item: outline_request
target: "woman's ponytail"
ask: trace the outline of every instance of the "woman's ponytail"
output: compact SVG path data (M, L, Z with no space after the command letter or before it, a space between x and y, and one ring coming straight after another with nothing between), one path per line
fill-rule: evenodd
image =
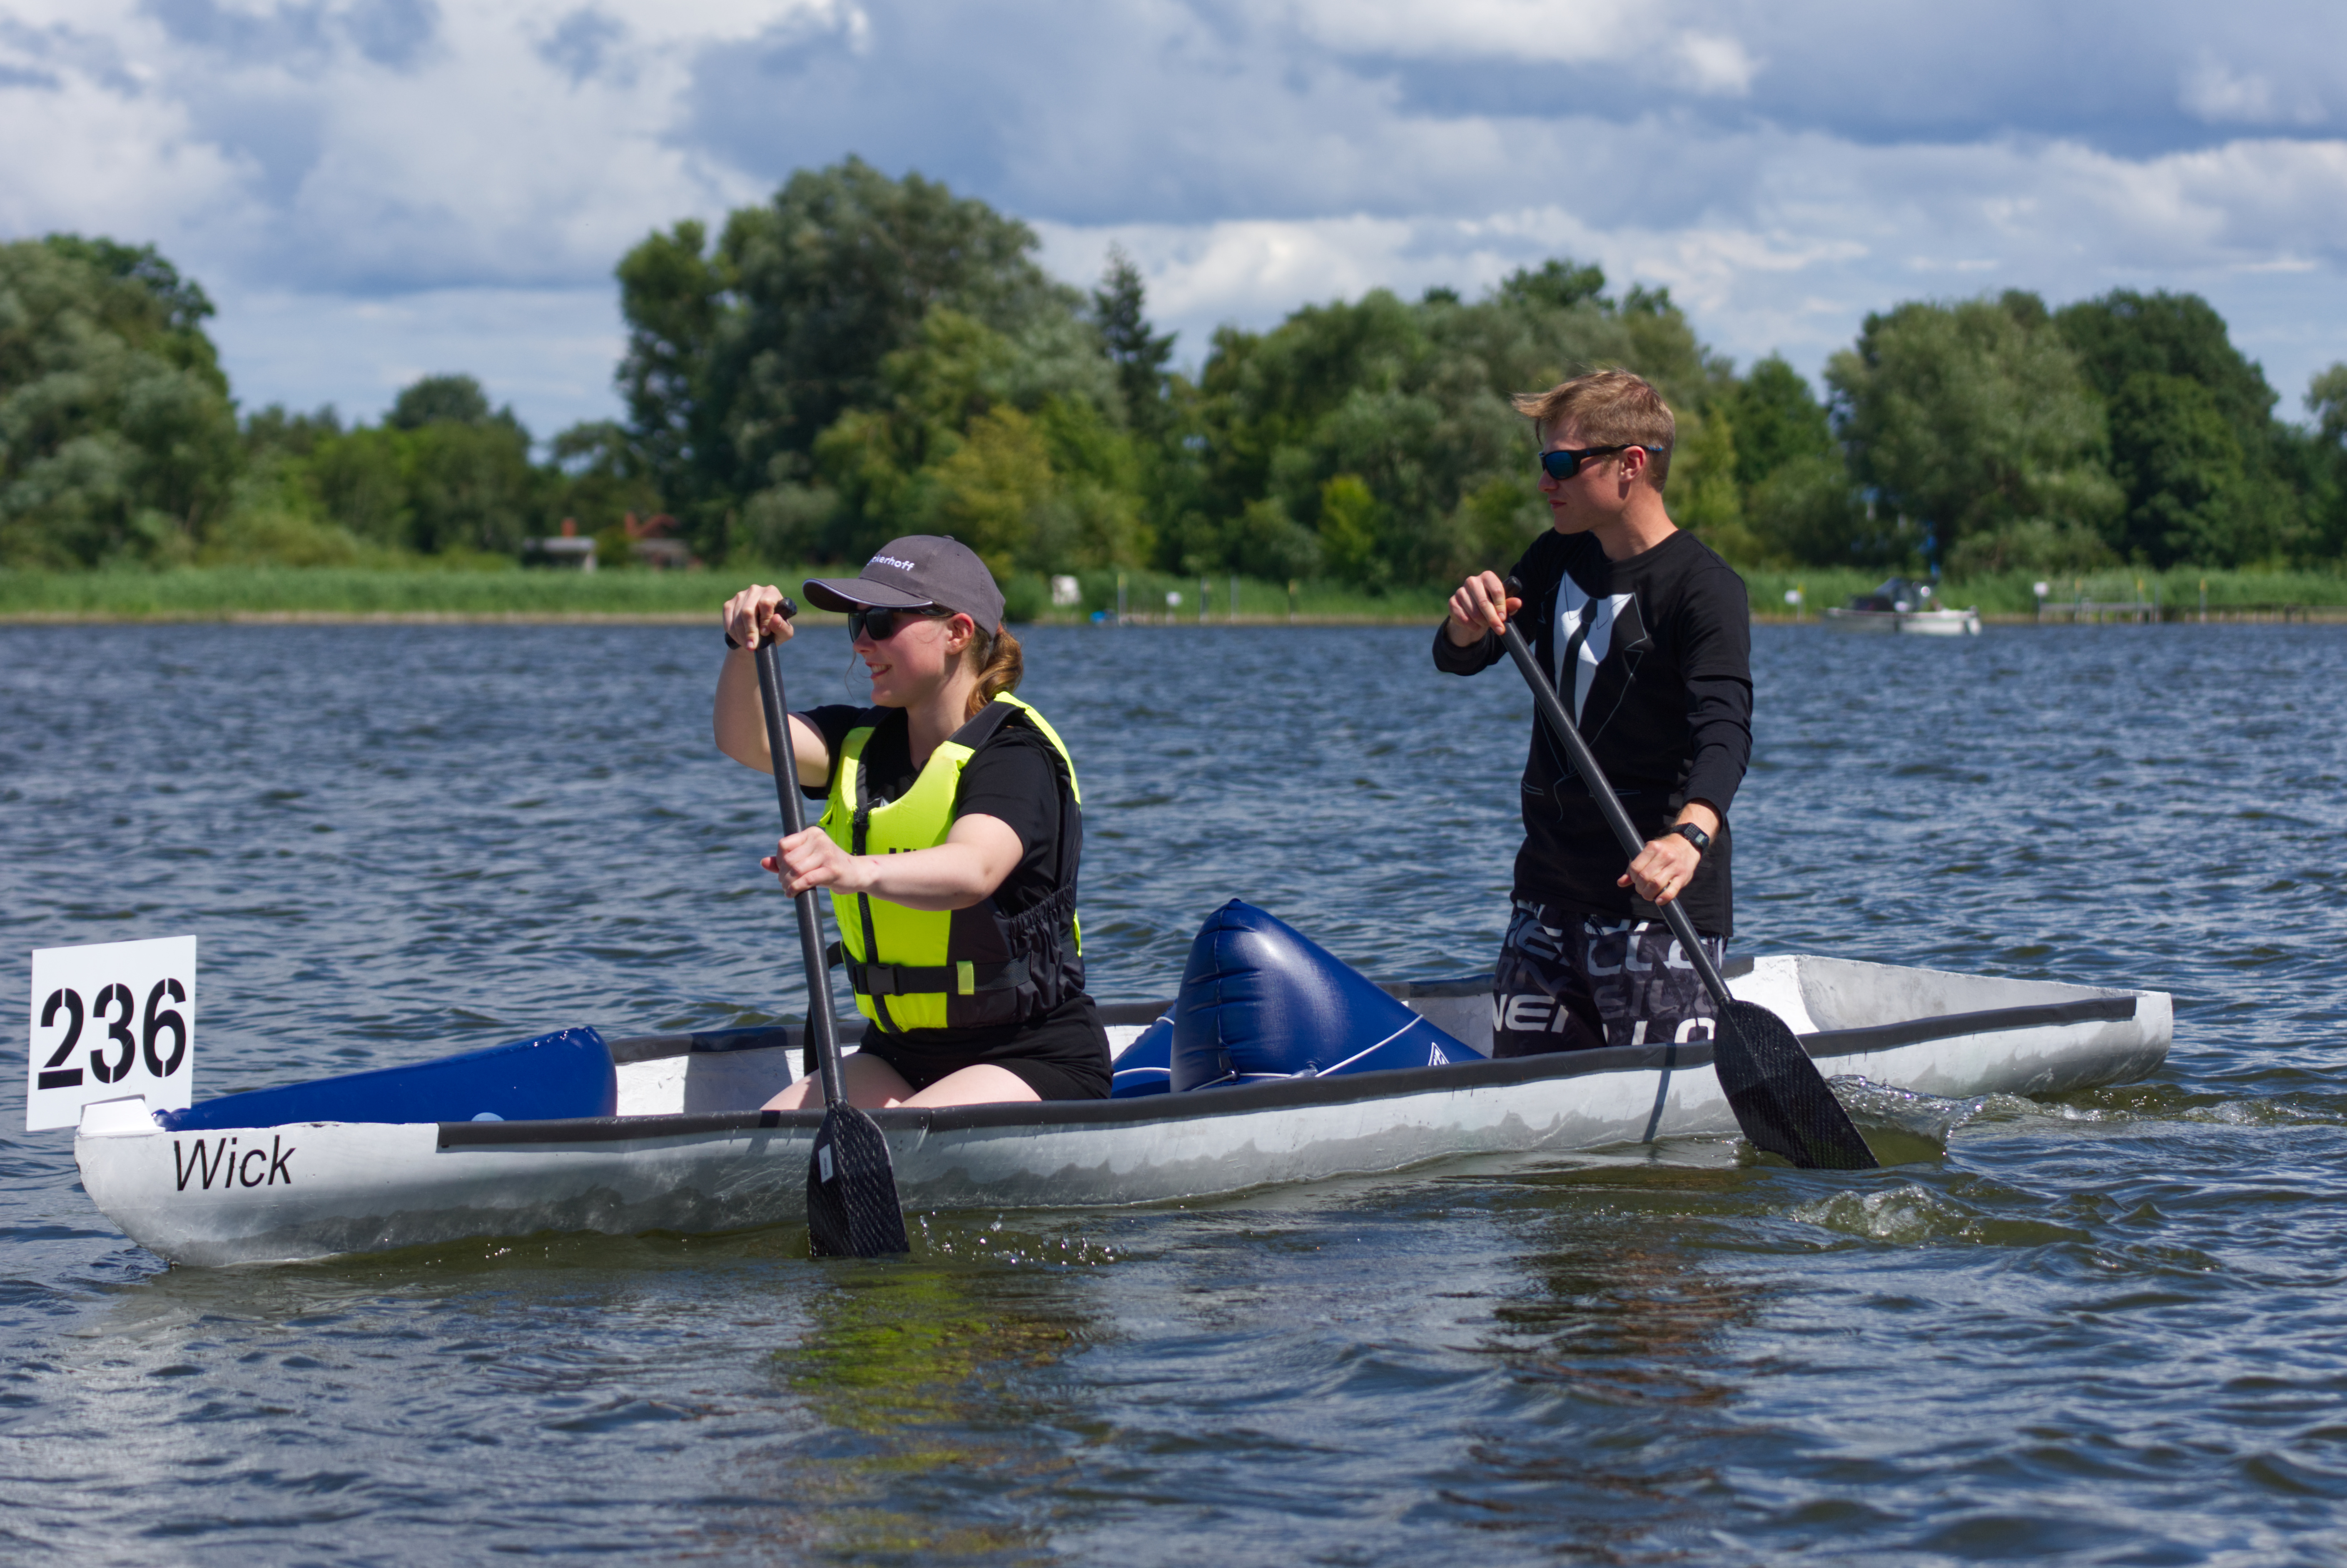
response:
M969 699L964 720L976 717L996 696L1016 690L1023 676L1023 653L1020 644L1006 627L992 634L976 630L964 657L978 671L978 683Z

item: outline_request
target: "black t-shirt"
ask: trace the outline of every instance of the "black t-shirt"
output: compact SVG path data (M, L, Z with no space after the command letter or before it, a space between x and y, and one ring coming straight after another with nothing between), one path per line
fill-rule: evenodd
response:
M1609 561L1594 537L1548 532L1537 538L1510 573L1524 603L1519 621L1643 839L1657 836L1689 799L1701 798L1722 813L1722 829L1681 900L1696 927L1706 935L1732 936L1731 843L1726 818L1750 754L1749 610L1742 579L1694 535L1679 530L1638 557ZM1522 787L1526 838L1515 863L1515 897L1606 917L1659 918L1659 910L1615 884L1628 862L1587 791L1537 715ZM1433 652L1438 670L1471 675L1505 657L1497 634L1460 649L1438 628ZM1569 655L1573 680L1559 678Z
M1059 884L1061 793L1055 751L1040 733L1015 714L963 765L952 816L984 815L1001 820L1020 836L1023 856L995 894L997 904L1005 915L1019 915L1050 895ZM875 806L899 798L911 787L921 771L913 764L906 710L880 707L861 709L843 704L825 706L797 715L823 734L835 774L846 735L856 727L876 726L860 759ZM811 798L826 798L827 789L805 789Z

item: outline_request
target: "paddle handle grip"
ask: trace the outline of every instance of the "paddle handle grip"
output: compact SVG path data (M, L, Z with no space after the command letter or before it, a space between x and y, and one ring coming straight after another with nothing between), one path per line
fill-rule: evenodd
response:
M846 1105L839 1050L820 914L815 892L810 888L795 895L794 902L808 989L808 1031L815 1048L826 1106ZM754 652L763 711L784 835L793 836L805 830L805 814L775 641L764 639ZM794 613L795 606L786 599L782 607L785 618Z
M1547 676L1515 625L1510 621L1501 629L1501 640L1531 689L1538 712L1564 748L1575 772L1581 775L1625 855L1635 861L1645 844ZM1657 907L1717 1007L1724 1010L1732 999L1725 980L1701 944L1688 917L1676 900Z

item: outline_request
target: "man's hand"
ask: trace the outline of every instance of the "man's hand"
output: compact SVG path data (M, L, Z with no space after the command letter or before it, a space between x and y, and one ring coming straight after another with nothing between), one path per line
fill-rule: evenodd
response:
M1647 842L1626 873L1617 880L1617 886L1630 886L1638 897L1658 906L1668 903L1689 886L1700 863L1701 856L1686 837L1673 833Z
M1674 831L1647 842L1616 886L1633 888L1636 896L1656 906L1665 905L1686 890L1700 866L1702 855L1687 838ZM1690 800L1673 824L1691 823L1716 841L1723 828L1719 814L1706 800Z
M1481 641L1487 633L1501 630L1507 619L1521 610L1522 600L1507 595L1505 586L1495 573L1484 572L1469 577L1450 598L1444 632L1455 645L1466 648Z
M779 588L770 585L754 585L729 598L723 611L723 624L727 637L741 649L755 650L762 637L777 644L789 641L794 633L792 623L779 613L784 596Z

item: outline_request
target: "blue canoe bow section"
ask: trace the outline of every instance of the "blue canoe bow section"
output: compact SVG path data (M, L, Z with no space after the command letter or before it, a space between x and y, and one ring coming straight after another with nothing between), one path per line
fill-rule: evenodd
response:
M409 1123L483 1120L529 1121L614 1115L618 1077L603 1037L591 1028L575 1029L435 1061L215 1098L183 1110L157 1112L157 1121L166 1131L200 1131L267 1127L314 1122Z
M1430 1066L1481 1060L1481 1054L1441 1030L1288 925L1235 898L1211 916L1194 939L1175 1006L1141 1035L1117 1061L1112 1093L1117 1099L1293 1078Z

